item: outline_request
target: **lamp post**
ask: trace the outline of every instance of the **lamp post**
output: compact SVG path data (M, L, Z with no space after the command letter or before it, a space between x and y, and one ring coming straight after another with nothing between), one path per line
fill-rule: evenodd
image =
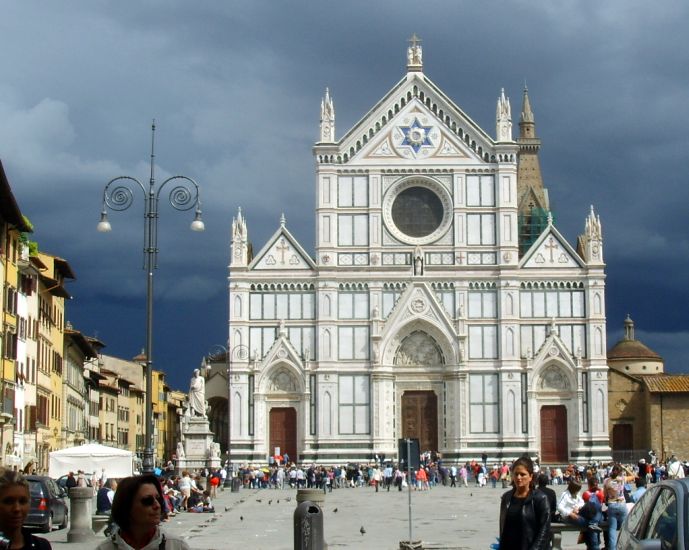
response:
M150 175L148 188L131 176L120 176L108 181L103 192L103 203L100 221L96 227L99 232L111 232L111 226L107 216L107 208L116 211L127 210L133 203L133 189L138 185L144 195L144 268L147 272L146 315L146 367L145 443L144 448L143 473L153 473L154 467L152 394L153 336L153 273L157 266L157 242L158 204L161 193L167 184L173 181L177 184L170 189L168 200L175 210L186 211L196 207L194 220L191 224L191 231L204 231L205 227L201 217L199 187L193 179L179 175L170 177L156 187L154 172L154 153L155 119L152 124Z
M232 473L231 452L232 430L231 388L232 366L232 357L236 352L239 359L246 359L249 355L249 348L243 344L238 344L230 348L220 345L215 345L213 348L224 353L227 363L228 406L228 414L227 437L228 444L227 448L228 464L228 475L226 479L231 479ZM208 369L212 368L208 358L204 358L204 366ZM214 356L210 355L211 359Z

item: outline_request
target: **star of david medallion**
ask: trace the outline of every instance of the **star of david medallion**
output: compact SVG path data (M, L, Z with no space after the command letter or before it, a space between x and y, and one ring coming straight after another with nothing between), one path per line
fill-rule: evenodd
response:
M430 126L424 126L420 123L418 118L415 118L413 122L408 126L400 126L400 129L404 135L401 145L407 145L412 148L412 149L416 155L423 146L433 147L430 134L434 127Z

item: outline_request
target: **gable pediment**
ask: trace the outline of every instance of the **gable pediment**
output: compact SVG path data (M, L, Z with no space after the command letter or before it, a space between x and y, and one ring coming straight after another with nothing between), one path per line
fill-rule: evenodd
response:
M456 345L457 335L450 318L432 290L426 283L416 282L409 285L397 302L385 321L380 336L383 346L382 353L383 361L390 364L394 362L396 352L405 338L416 331L421 331L430 335L437 344L442 357L442 362L448 364L454 363L459 355Z
M249 270L315 270L315 265L313 261L286 228L283 224L261 250L255 257L249 266Z
M438 301L433 291L425 283L415 283L408 286L404 293L399 299L386 321L386 327L403 324L409 319L422 317L435 324L442 325L453 331L452 323L443 307Z
M544 365L554 361L562 364L572 371L576 368L576 362L570 351L555 331L555 327L551 327L550 332L532 360L534 365Z
M579 268L584 267L585 263L554 226L550 223L541 235L532 245L520 262L520 268L528 269L533 268Z
M541 392L568 392L577 390L577 379L576 375L577 361L568 350L564 343L557 334L553 325L548 336L536 355L533 359L534 375L531 382L535 390Z
M354 159L358 163L378 163L387 158L398 162L404 159L431 163L433 161L446 163L450 159L467 162L471 161L496 162L495 141L420 71L408 74L400 81L342 138L335 144L324 144L324 149L315 148L318 155L320 151L326 153L323 158L340 163L347 163ZM412 110L417 110L420 127L430 128L431 141L432 145L422 145L419 134L412 134L410 142L404 144L404 138L410 135L401 129L414 124L414 120L410 118ZM509 161L516 160L517 146L514 142L514 151L506 151L501 143L501 155L507 156ZM414 143L420 145L415 151Z
M280 362L288 363L301 369L303 369L303 364L302 359L290 341L283 329L281 327L281 332L262 361L263 365L269 365Z
M418 99L414 99L388 123L387 128L367 144L354 158L360 163L379 163L389 161L397 164L404 161L436 163L440 160L444 163L474 163L483 161L479 155L468 145L441 123L435 115L423 104Z

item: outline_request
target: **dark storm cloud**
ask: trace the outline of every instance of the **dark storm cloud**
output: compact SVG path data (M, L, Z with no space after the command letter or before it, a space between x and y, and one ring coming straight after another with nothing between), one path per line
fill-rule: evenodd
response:
M141 196L130 211L110 214L114 232L104 236L95 232L104 184L117 175L131 175L147 183L151 119L156 117L156 180L178 173L193 177L201 187L206 233L196 234L186 230L193 217L161 205L159 269L156 273L155 365L168 371L173 385L186 386L189 373L207 350L226 339L227 300L226 283L231 218L242 205L256 251L275 230L284 210L289 228L309 251L313 246L314 171L311 148L317 137L320 99L327 85L335 99L337 137L344 135L404 74L406 40L414 31L424 39L424 72L491 136L494 132L495 102L503 86L510 97L516 131L524 81L528 84L542 146L542 168L560 230L574 243L592 203L602 220L608 273L608 333L610 346L620 337L623 318L629 312L637 323L637 335L666 358L670 370L686 370L681 353L688 343L686 314L689 245L686 222L687 112L689 50L683 26L689 15L689 5L673 0L652 6L641 2L471 2L443 1L247 2L88 2L32 5L18 2L5 4L0 29L6 46L0 50L0 154L22 210L32 219L41 249L68 259L77 273L67 314L76 328L105 340L108 353L125 357L137 354L143 346L145 275L142 268L143 226Z

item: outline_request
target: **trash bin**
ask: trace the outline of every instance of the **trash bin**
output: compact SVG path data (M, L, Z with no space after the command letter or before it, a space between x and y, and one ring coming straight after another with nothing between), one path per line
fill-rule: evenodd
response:
M239 477L235 477L233 478L232 479L231 492L239 492L241 485L241 480Z
M323 550L326 548L324 539L323 522L323 514L321 508L316 504L310 501L306 501L299 504L296 509L294 515L294 550Z

